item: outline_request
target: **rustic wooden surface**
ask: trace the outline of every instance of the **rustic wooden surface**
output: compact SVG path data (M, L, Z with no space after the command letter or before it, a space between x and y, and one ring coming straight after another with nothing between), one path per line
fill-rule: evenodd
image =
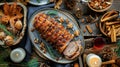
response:
M115 9L119 11L120 11L120 0L113 0L113 3L110 9Z
M86 31L85 33L84 31L84 36L102 36L102 34L99 29L97 26L96 28L96 23L98 23L100 22L98 21L95 23L85 23L87 22L82 23L80 18L78 21L82 31L86 30ZM105 13L107 12L105 11L106 12L99 13L98 11L98 13L94 11L91 10L87 5L88 4L83 3L80 5L81 11L83 14L83 16L81 17L92 15L92 16L97 15L99 18L99 20L101 16ZM106 11L114 10L116 10L120 12L120 0L113 0L113 2L111 8L108 10ZM93 32L91 35L88 31L88 29L87 31L85 27L87 25L89 25L91 28Z

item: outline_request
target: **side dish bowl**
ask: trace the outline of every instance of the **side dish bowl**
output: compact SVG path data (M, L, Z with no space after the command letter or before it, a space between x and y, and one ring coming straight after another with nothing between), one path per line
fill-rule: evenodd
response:
M20 10L22 14L22 18L20 18L20 20L22 24L22 26L20 30L19 33L17 33L15 37L13 37L14 43L10 45L9 46L15 45L21 42L20 42L24 36L25 33L25 29L26 29L26 12L27 12L27 8L21 3L10 2L10 3L7 3L7 5L12 5L15 4L23 9ZM4 4L6 4L6 3L0 3L1 10L4 11L2 10L2 7ZM6 26L6 29L9 31ZM19 20L18 18L17 20ZM6 44L5 44L6 47ZM19 8L18 8L19 9ZM15 22L16 23L16 22ZM11 32L11 31L10 31ZM6 35L7 36L7 35ZM1 44L1 43L0 43ZM8 46L8 45L7 46Z
M99 3L98 1L92 0L89 2L88 3L88 7L92 10L96 12L103 12L107 10L112 6L113 0L109 0L109 2L102 2L103 4ZM103 0L99 0L101 1ZM105 3L106 4L104 4L104 3Z

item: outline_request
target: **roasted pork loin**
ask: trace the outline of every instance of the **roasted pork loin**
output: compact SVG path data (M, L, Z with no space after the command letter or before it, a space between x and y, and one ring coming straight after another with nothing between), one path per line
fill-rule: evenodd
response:
M36 15L35 19L34 20L34 24L33 24L36 30L39 31L40 34L42 38L51 43L53 47L54 47L61 53L64 51L67 46L68 43L72 40L73 36L73 35L66 30L63 25L55 21L54 19L47 15L43 13Z

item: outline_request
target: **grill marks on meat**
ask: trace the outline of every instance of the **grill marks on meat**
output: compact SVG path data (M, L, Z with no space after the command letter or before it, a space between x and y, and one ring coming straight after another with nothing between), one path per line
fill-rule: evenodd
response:
M35 17L34 22L34 27L35 27L37 31L39 31L40 34L42 38L43 38L47 41L51 43L53 47L55 47L61 54L63 52L66 47L68 42L71 41L72 37L73 38L72 34L71 34L66 30L62 24L60 24L53 19L55 18L50 18L52 17L45 15L47 14L42 13L40 14L39 14Z

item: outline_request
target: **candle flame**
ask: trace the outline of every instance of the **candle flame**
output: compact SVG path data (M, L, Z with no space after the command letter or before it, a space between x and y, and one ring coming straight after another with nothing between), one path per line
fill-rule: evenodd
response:
M16 56L18 57L19 55L17 52Z

